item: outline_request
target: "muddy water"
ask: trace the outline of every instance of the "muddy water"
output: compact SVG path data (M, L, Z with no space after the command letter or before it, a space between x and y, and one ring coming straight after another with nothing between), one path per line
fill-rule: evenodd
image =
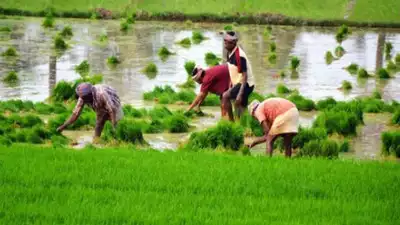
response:
M158 22L138 22L126 33L119 32L119 21L101 21L56 19L56 29L46 31L40 26L41 19L26 18L22 20L0 20L0 26L9 25L14 27L12 34L0 33L0 52L13 45L21 55L15 62L0 57L0 79L10 70L18 71L21 80L18 85L11 87L0 82L0 99L18 98L39 101L46 99L57 81L64 80L73 80L79 77L73 68L85 59L91 64L92 73L101 73L105 75L105 83L117 88L123 102L132 104L137 107L152 107L151 103L142 101L142 92L151 90L157 85L169 85L174 86L185 81L187 75L183 68L184 61L191 60L205 67L204 56L206 52L213 52L222 58L222 38L218 32L224 27L220 24L197 24L193 27L187 27L182 23ZM340 100L345 100L358 96L369 95L375 89L379 89L386 100L392 99L400 100L400 75L387 81L379 81L372 79L359 81L342 68L352 63L357 63L372 72L384 64L382 51L378 51L384 40L392 42L395 52L400 52L400 30L353 29L352 36L342 44L347 52L341 59L329 65L325 64L324 55L327 50L333 51L337 45L334 38L335 29L311 27L273 27L271 38L277 42L277 64L271 65L266 59L268 52L268 40L263 37L265 26L239 26L241 43L251 61L257 91L266 94L274 91L278 83L283 82L290 88L296 88L303 95L316 100L330 96ZM362 135L356 140L355 149L369 149L374 152L379 152L379 147L369 143L380 143L380 141L372 142L385 127L384 122L372 119L371 126L366 126L360 131ZM71 46L62 56L55 56L52 47L52 38L64 25L71 25L75 36L68 42ZM188 138L187 134L161 134L145 136L154 148L175 148L180 141ZM187 49L173 43L190 36L193 29L200 29L208 39ZM298 76L288 76L282 80L276 76L279 71L287 67L291 55L297 55L301 60ZM192 123L200 129L214 125L220 116L218 107L204 110L214 114L215 118L205 118ZM147 78L141 71L151 61L157 65L159 72L155 78ZM157 55L158 49L164 45L177 54L162 62ZM115 68L108 68L106 58L116 54L123 62ZM344 93L338 89L344 79L353 83L353 90L349 93ZM303 125L310 125L316 114L310 113L303 113L300 120ZM96 39L102 34L107 34L109 39L108 43L100 44ZM78 135L82 143L90 141L91 132Z

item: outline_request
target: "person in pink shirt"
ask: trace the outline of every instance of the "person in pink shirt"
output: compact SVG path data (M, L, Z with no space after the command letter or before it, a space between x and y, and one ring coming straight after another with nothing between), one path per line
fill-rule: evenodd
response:
M251 102L248 108L250 114L259 121L264 131L264 136L258 138L248 145L249 149L261 143L266 142L266 154L272 156L273 150L273 144L277 137L283 137L284 142L285 154L287 157L291 157L292 151L292 143L293 137L297 134L298 130L299 118L299 113L297 108L295 104L290 101L283 98L269 98L260 103L259 101L255 100Z

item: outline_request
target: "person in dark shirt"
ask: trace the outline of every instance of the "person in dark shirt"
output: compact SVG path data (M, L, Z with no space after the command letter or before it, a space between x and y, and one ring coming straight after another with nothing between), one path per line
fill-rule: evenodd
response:
M232 105L230 101L233 99L235 100L235 110L239 118L244 110L247 106L248 102L248 98L254 88L254 84L250 86L248 78L249 72L249 65L247 57L243 50L237 45L238 38L236 32L232 31L228 31L224 37L224 47L228 52L227 61L229 68L231 80L230 88L224 93L222 99L222 103L227 110L228 115L231 120L233 120Z

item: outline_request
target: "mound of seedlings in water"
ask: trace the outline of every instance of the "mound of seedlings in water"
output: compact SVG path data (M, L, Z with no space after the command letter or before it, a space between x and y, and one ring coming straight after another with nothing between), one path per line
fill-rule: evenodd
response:
M394 155L399 158L400 156L400 131L386 131L388 132L384 132L381 134L382 144L382 151L383 155Z
M68 130L78 130L83 129L92 128L95 126L96 118L96 114L90 109L88 107L84 107L83 111L77 120L72 124L65 128ZM72 112L68 112L66 113L60 114L53 118L49 119L48 124L49 129L53 131L54 131L66 121L70 117Z
M360 68L357 73L357 77L360 78L366 78L370 77L370 76L367 71L363 68Z
M46 104L42 102L39 102L34 104L34 109L37 113L45 115L48 115L54 113L58 114L67 112L67 108L62 104L60 103L56 103L53 105Z
M116 126L115 131L113 128L110 122L106 122L104 129L102 133L102 139L106 141L116 140L118 141L135 144L143 145L147 145L146 141L144 139L143 134L141 130L141 126L135 121L130 119L121 119Z
M140 109L140 110L135 108L130 105L123 105L123 108L124 116L129 117L137 118L141 118L147 115L147 111L144 109Z
M269 52L272 52L270 53L275 52L276 52L276 43L274 42L270 42L269 45Z
M399 69L400 71L400 67L396 66L396 64L391 60L390 59L387 63L386 67L387 71L394 73L398 71Z
M34 109L34 105L32 101L23 101L19 99L17 100L12 99L10 100L4 101L0 101L0 111L3 112L7 111L12 112L19 112L23 111L26 112L30 111Z
M352 85L348 80L347 82L346 80L342 82L341 90L348 91L352 89Z
M166 126L169 132L174 133L183 133L188 131L189 127L188 120L185 116L179 114L175 114L171 116L170 116L165 120Z
M207 39L200 31L193 31L192 34L192 39L194 44L198 44Z
M56 36L54 39L54 48L58 50L61 50L62 51L67 49L68 47L68 45L62 37L63 36L57 35Z
M400 53L398 53L397 55L396 53L395 59L396 60L394 60L396 65L399 67L400 67Z
M286 74L284 70L281 70L278 74L281 79L282 77L282 79L286 77Z
M393 115L391 121L392 124L396 125L400 125L400 109L398 109Z
M345 68L349 73L353 75L357 74L359 67L357 64L353 63L350 64L350 65Z
M301 148L297 155L297 156L304 157L322 157L331 159L338 158L339 154L339 146L337 142L332 140L326 139L324 140L313 140L305 144L303 148Z
M164 61L165 60L171 55L176 54L172 52L165 46L164 46L160 48L158 52L159 57Z
M276 64L277 58L277 56L275 52L272 52L268 54L268 60L270 64Z
M3 82L10 83L17 83L19 80L18 74L14 71L11 71L3 78Z
M221 120L216 126L200 132L196 132L192 133L187 144L183 149L191 151L204 150L215 150L216 148L220 148L228 150L238 151L242 147L244 143L243 128L239 124L228 122L230 121Z
M134 16L129 16L126 18L126 22L130 24L134 24L135 23L135 19Z
M372 98L377 99L382 99L382 95L381 94L378 90L374 90L374 92L372 94Z
M261 102L262 101L267 98L265 97L259 93L254 91L250 94L248 102L250 103L251 102L254 100L257 100Z
M128 32L129 27L129 23L125 20L122 20L120 23L120 31L126 32L127 30Z
M62 136L56 136L54 135L51 137L51 141L53 148L64 148L69 144L69 140L66 137Z
M337 42L340 44L345 40L346 40L351 33L351 30L346 26L348 25L342 25L338 30L335 37Z
M2 26L1 28L0 26L0 32L11 32L12 31L10 27L6 26Z
M74 68L75 72L76 72L82 76L83 75L87 75L90 71L90 65L87 60L85 60L80 63L80 64L75 66Z
M320 112L317 117L315 121L313 123L313 127L317 127L324 128L326 129L328 134L338 133L344 136L350 136L348 135L355 136L356 134L356 128L358 124L358 120L356 115L354 114L343 111L334 111L330 110L328 111Z
M54 27L54 19L52 14L51 13L47 13L46 17L45 18L42 23L42 26L46 28L50 28Z
M182 46L183 47L188 48L190 47L192 43L190 38L185 38L176 43Z
M193 25L193 22L190 20L186 20L185 22L185 26L190 27L194 26Z
M158 71L157 67L154 63L150 63L144 68L143 68L142 72L150 79L154 79L157 75Z
M189 74L187 77L186 83L185 81L184 83L177 85L177 86L184 89L194 89L196 86L195 82Z
M324 140L328 138L328 134L325 128L318 128L320 127L314 128L304 128L300 126L297 134L293 139L292 148L296 149L304 147L304 145L313 140ZM283 149L283 145L279 148Z
M226 31L233 31L234 30L234 26L231 24L227 25L225 25L223 30Z
M120 63L120 60L115 56L111 56L107 58L107 63L110 65L116 65Z
M337 58L341 58L346 52L344 48L341 46L337 46L335 49L335 54Z
M59 82L58 82L52 91L51 98L55 101L63 101L68 100L74 97L75 95L75 91L72 83L62 80Z
M335 59L335 58L332 53L331 51L327 51L325 54L325 61L327 65L330 65Z
M385 53L385 57L386 59L390 59L391 58L391 54L393 49L393 44L390 42L386 42L384 48Z
M292 56L290 62L290 67L292 71L297 70L298 66L299 68L300 63L300 59L298 57L294 56Z
M390 105L385 104L385 102L379 99L373 98L364 98L366 99L362 99L363 112L370 113L390 112L391 112L394 110L392 106Z
M98 37L98 41L103 43L108 41L108 37L107 34L103 34Z
M295 104L298 109L298 110L305 111L311 111L315 109L315 104L313 100L309 99L306 98L297 93L292 93L287 99L291 101Z
M208 66L213 66L218 65L221 59L222 58L217 57L214 53L210 52L207 52L205 55L205 61Z
M66 26L66 28L65 26L61 32L60 31L60 36L62 36L64 38L69 38L73 36L72 27L70 26Z
M328 98L318 101L316 105L316 109L319 110L329 109L335 106L337 103L335 99L331 97L328 97Z
M6 49L1 55L5 57L14 57L18 56L16 49L14 47L10 47Z
M220 97L214 94L208 94L206 98L201 105L204 106L219 106L220 104Z
M185 70L187 73L187 75L191 75L193 70L194 70L194 69L196 65L197 64L193 61L188 61L186 62L185 62L184 66Z
M389 73L386 69L382 68L380 68L377 73L378 77L381 79L387 79L391 78L390 74Z
M350 143L348 139L345 139L342 141L343 142L339 144L339 152L350 152L351 146L350 148Z
M276 89L276 93L279 94L288 94L292 92L292 90L291 90L283 84L281 83L277 85Z

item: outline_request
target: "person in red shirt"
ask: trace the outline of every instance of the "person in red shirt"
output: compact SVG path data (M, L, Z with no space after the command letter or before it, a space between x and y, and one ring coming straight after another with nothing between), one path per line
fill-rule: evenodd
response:
M224 64L222 65L218 65L205 70L201 68L197 67L193 70L192 75L192 79L201 85L200 92L192 103L188 108L187 112L191 110L197 106L199 107L202 103L208 94L210 92L219 96L221 100L223 95L230 87L230 77L229 72L228 65ZM224 116L225 109L221 105L221 112Z
M256 99L251 103L248 108L249 112L254 118L258 120L264 131L264 136L260 137L247 146L251 148L266 141L267 144L266 153L272 156L274 142L278 136L283 137L284 142L285 154L287 157L291 157L291 153L292 143L293 137L298 133L299 117L299 113L297 108L295 104L290 101L283 98L269 98L260 103Z

